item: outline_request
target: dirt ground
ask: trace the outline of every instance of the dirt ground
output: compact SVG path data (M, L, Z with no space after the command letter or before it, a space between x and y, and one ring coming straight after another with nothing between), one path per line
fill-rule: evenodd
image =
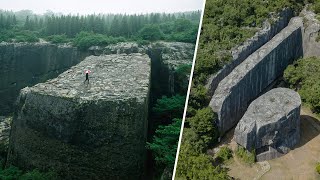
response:
M255 179L270 180L268 179L277 180L307 180L320 179L320 176L316 173L315 168L317 162L320 162L320 119L311 113L310 109L303 107L301 111L301 136L300 143L296 145L294 149L287 154L279 158L267 161L256 163L250 167L251 166L241 163L236 157L226 166L229 170L229 175L236 179L247 180ZM232 130L226 137L222 143L227 144L233 148L235 147L236 143L232 140L233 132Z

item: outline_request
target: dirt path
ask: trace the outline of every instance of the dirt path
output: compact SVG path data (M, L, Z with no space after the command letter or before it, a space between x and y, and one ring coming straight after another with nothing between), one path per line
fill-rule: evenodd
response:
M320 122L319 118L314 115L307 107L303 107L301 111L301 136L300 143L296 145L295 149L291 151L287 154L279 158L259 163L255 163L252 167L245 165L238 161L234 161L227 166L230 170L228 174L236 179L260 179L267 180L271 179L276 180L280 179L289 180L299 180L320 179L320 177L315 171L315 166L317 162L320 162Z

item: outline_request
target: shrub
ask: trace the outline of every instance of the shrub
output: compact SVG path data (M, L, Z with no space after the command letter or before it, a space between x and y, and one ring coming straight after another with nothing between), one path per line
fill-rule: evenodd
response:
M299 95L300 94L302 101L306 103L311 106L311 109L316 113L320 113L320 71L319 73L320 65L320 60L319 58L311 57L312 58L307 58L298 60L295 64L291 65L288 66L284 73L284 77L285 81L289 84L291 88L298 90Z
M231 179L228 175L226 169L222 168L219 166L214 167L211 162L211 157L205 154L201 154L196 156L189 156L180 152L179 155L179 161L177 167L176 177L178 178L189 179L205 179L220 180Z
M316 170L319 175L320 173L320 165L319 161L316 165Z
M230 159L231 157L232 159L232 151L228 146L224 146L222 147L221 147L216 156L218 156L216 157L222 160L222 161L226 161Z
M66 43L70 41L66 35L64 34L60 35L53 35L46 37L46 40L50 41L52 43Z
M236 154L236 156L244 162L250 165L254 163L255 161L255 150L254 150L251 152L250 152L243 147L239 146L238 147L235 154Z
M211 144L217 139L218 135L218 130L216 126L215 125L216 115L212 110L212 109L208 107L198 110L197 109L196 115L190 118L188 118L188 123L189 121L192 130L199 135L199 136L205 143L209 145Z
M74 39L73 42L73 44L82 50L85 50L92 46L107 46L107 45L125 41L125 38L121 37L113 37L100 34L96 34L91 32L87 32L81 31L83 32L78 33Z

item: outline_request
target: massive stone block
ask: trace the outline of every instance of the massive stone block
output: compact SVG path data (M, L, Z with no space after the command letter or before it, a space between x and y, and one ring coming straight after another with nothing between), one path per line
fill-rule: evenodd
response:
M291 9L285 9L275 16L277 17L272 18L273 23L272 24L268 21L265 22L263 28L260 30L252 37L240 45L236 47L231 50L232 57L232 61L221 69L217 73L210 76L206 85L206 87L208 90L208 96L212 96L218 85L221 81L223 79L232 72L232 70L245 60L246 58L270 40L284 28L287 26L290 20L294 14Z
M301 100L299 94L291 89L283 88L277 88L269 91L252 102L244 115L237 125L234 132L235 141L242 146L251 151L256 149L257 159L259 161L272 159L287 153L299 142L300 136L300 114Z
M148 100L149 96L151 63L148 55L137 54L123 55L90 56L77 65L72 67L52 80L22 89L17 102L17 109L13 119L7 165L15 165L26 169L37 168L44 170L55 170L65 179L141 179L143 176L146 151L145 146L147 135ZM84 70L88 68L93 72L89 77L90 81L88 85L84 84Z
M61 73L84 59L86 53L80 53L77 48L67 45L55 45L47 43L0 43L0 83L0 115L4 115L12 112L13 104L19 94L19 91L26 86L31 86L48 79L56 77Z
M285 68L295 60L303 55L301 26L302 27L302 18L293 18L288 26L262 47L253 53L245 60L240 64L226 77L220 82L211 100L209 105L218 115L218 119L217 124L221 133L223 134L237 123L241 118L245 112L250 102L257 97L273 82L282 75Z

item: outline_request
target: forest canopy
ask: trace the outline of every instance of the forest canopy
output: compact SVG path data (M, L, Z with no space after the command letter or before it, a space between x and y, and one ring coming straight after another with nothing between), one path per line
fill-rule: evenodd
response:
M47 13L43 15L37 15L27 10L16 12L0 10L0 42L38 42L39 38L54 43L62 43L71 42L76 46L85 49L92 45L107 45L111 43L126 41L155 41L159 40L195 43L200 19L200 11L168 14L162 13L141 14L127 15L120 14L76 15L64 15L51 13Z

